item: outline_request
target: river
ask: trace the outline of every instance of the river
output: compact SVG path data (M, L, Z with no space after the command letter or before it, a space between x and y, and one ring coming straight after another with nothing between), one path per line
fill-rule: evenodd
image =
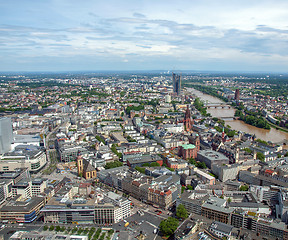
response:
M267 141L272 141L270 142L276 143L280 142L286 139L288 139L288 133L277 130L274 127L269 130L258 128L247 124L240 120L234 120L232 119L236 110L233 108L228 109L219 107L220 108L208 108L207 111L209 113L214 117L222 118L226 118L225 121L226 125L230 125L232 129L252 134L255 134L257 138ZM223 101L217 98L207 94L205 94L199 91L192 88L188 88L187 90L198 97L203 101L209 103L224 103ZM229 119L231 116L231 120ZM226 119L228 118L229 120Z

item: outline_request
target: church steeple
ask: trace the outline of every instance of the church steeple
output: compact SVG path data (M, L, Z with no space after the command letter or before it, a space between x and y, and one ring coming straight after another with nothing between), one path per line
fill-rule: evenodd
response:
M191 115L189 107L189 105L187 105L187 107L184 117L184 122L183 120L184 126L186 131L188 132L192 130L192 124L193 124L191 119Z
M83 160L81 156L78 156L77 159L77 164L78 176L81 176L83 173Z

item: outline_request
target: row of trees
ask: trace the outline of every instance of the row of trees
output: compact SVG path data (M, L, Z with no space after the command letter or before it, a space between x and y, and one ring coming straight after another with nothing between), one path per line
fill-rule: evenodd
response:
M119 159L123 157L122 153L119 153L116 148L116 146L114 143L111 148L111 151L118 156Z
M239 110L236 110L235 115L237 117L238 117L246 123L250 125L255 126L259 128L262 128L270 130L270 126L267 120L262 117L262 116L257 115L253 115L246 113L247 114L243 114L243 112Z
M199 168L203 169L207 169L207 167L205 163L203 162L197 161L193 158L192 157L189 161L190 164L194 165Z
M132 110L137 111L143 110L144 108L144 104L140 104L139 106L128 106L126 109L126 113L129 115Z
M199 99L201 98L196 98L193 105L194 105L197 110L204 116L210 116L209 112L208 114L207 112L207 108L205 107L204 106L203 102Z
M49 228L46 224L43 228L44 231L48 231L47 230L51 231L62 232L66 231L67 233L71 232L71 234L75 234L76 233L79 235L84 234L82 235L87 235L88 233L88 237L90 240L95 232L95 234L93 239L98 239L101 232L101 228L100 228L96 231L95 227L90 228L79 228L75 227L73 228L62 226L58 226L51 225Z
M229 137L233 137L236 133L236 131L234 130L232 130L228 128L224 127L224 130L225 134ZM214 126L214 127L218 132L222 132L223 131L223 127L222 129L220 126Z
M109 169L123 166L123 163L117 160L116 161L110 162L109 162L105 165L105 169Z

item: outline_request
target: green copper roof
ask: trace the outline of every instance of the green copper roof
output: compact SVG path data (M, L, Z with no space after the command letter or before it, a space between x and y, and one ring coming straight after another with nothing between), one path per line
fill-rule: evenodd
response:
M191 149L195 148L195 145L191 144L185 144L180 147L183 147L185 149Z

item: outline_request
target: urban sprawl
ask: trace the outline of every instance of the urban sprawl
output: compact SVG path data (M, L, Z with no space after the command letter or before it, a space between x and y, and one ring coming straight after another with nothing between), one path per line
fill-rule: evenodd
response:
M224 76L208 74L186 74L165 72L161 74L132 74L128 73L98 74L89 73L77 74L1 74L0 79L0 209L1 235L3 239L80 239L84 240L109 239L240 239L288 239L288 199L288 153L285 139L281 142L265 141L252 133L239 131L226 124L224 118L210 116L208 108L235 109L234 119L239 119L252 126L269 130L287 131L288 121L287 92L270 76ZM210 104L202 100L192 90L200 91L219 98L219 104Z

